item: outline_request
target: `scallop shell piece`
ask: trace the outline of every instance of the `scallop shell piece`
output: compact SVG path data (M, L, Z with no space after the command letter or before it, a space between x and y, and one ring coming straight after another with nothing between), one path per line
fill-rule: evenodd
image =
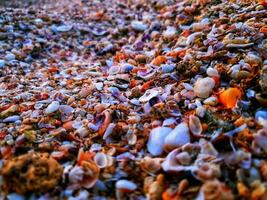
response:
M153 173L153 174L157 172L161 169L161 163L162 159L160 158L152 158L147 156L145 157L141 160L141 161L140 165L142 169L149 173Z
M133 191L137 189L137 185L131 181L126 180L124 179L120 180L118 180L115 185L116 187L116 189L128 191Z
M192 135L200 135L202 131L202 126L200 120L197 116L191 115L190 114L189 121L189 127L190 131L194 134Z
M45 112L46 114L50 114L58 110L60 105L61 104L57 101L53 101L53 102L49 104L47 108L46 107Z
M139 98L139 101L142 102L146 102L153 98L154 97L158 96L159 95L159 91L151 89L150 89L146 91L144 95Z
M190 142L190 138L189 129L187 124L183 122L178 125L168 134L164 140L164 149L169 150L183 146L185 144Z
M260 129L260 131L259 129L255 135L254 133L254 141L257 145L257 146L261 147L264 151L265 152L267 153L267 130L265 129Z
M148 150L153 156L157 156L161 154L163 152L164 140L167 135L172 131L172 129L167 127L157 127L152 130L149 136L149 139L147 145Z
M205 98L209 97L209 96L213 89L215 85L215 81L211 78L209 77L205 77L207 78L198 79L195 84L194 87L194 91L195 95L201 98Z
M135 21L137 20L131 22L131 26L134 30L142 32L146 30L148 27L148 26L141 21Z
M165 160L161 165L164 171L169 172L174 172L187 171L196 170L197 168L196 166L188 165L182 165L184 164L188 164L191 160L191 158L188 152L181 152L181 149L179 148L177 149L175 149L168 154Z
M107 155L101 152L98 152L94 157L94 161L97 165L99 168L103 168L107 167L108 163Z

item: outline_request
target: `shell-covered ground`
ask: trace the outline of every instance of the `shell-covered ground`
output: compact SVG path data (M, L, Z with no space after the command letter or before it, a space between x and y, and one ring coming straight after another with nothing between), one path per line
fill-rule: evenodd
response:
M158 0L72 0L49 1L33 0L31 1L0 1L0 199L19 200L23 199L40 200L58 199L81 200L93 199L170 200L267 200L267 0L261 0Z

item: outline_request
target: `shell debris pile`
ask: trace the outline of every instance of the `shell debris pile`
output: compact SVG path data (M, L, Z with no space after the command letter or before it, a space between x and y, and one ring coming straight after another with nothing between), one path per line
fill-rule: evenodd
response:
M67 2L63 0L61 6L32 5L24 8L0 7L0 199L108 199L163 200L186 199L209 200L231 200L236 199L267 200L267 10L267 0L157 0L112 0L96 1L76 0Z

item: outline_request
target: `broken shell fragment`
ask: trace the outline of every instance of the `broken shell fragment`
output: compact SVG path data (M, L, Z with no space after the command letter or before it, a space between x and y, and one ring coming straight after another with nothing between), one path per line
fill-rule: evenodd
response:
M164 149L168 150L172 150L172 149L180 147L189 142L190 142L190 138L189 129L187 124L183 122L178 125L168 134L164 140Z
M160 155L163 152L164 140L168 134L172 131L172 129L167 127L157 127L152 130L149 136L148 142L147 145L148 151L154 156Z
M57 101L53 101L52 103L48 105L49 106L45 109L45 113L47 114L50 114L58 110L60 105L61 104Z
M145 94L139 98L139 101L142 102L146 102L153 98L154 97L158 96L159 92L159 91L151 89L147 90L146 90Z
M235 106L237 102L241 97L241 93L240 89L236 88L229 88L225 90L219 94L219 100L226 108L230 109L234 107L235 107Z
M126 180L122 179L123 180L118 180L115 185L116 185L116 189L117 189L121 190L125 192L129 192L134 191L137 187L137 185L131 181Z
M190 115L189 120L189 127L190 131L194 134L193 135L197 136L201 134L202 130L202 126L200 121L198 117L193 115Z
M98 166L99 168L103 168L107 167L108 163L107 155L101 152L98 152L94 157L94 161Z

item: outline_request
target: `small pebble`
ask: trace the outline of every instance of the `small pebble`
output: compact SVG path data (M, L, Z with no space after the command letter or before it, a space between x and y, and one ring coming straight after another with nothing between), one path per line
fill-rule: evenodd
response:
M3 68L5 65L5 61L0 59L0 68Z
M52 103L48 105L49 106L45 109L45 113L47 114L50 114L58 110L60 105L58 101L53 101Z

